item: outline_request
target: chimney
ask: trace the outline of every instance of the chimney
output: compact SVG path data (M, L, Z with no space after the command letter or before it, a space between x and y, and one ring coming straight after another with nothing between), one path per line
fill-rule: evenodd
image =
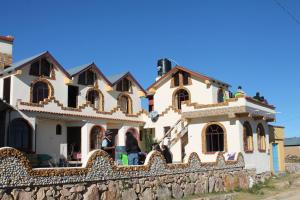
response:
M1 36L0 34L0 71L6 68L12 64L12 55L13 45L14 37L10 36Z
M156 81L165 74L171 70L172 66L172 65L171 61L166 58L161 58L163 59L159 59L157 62L157 76Z

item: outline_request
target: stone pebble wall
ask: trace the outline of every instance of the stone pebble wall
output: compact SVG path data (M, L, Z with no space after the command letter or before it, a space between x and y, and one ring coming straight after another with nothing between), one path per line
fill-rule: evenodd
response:
M202 163L199 157L196 153L192 153L186 163L176 164L166 164L165 160L159 152L153 151L147 157L144 165L138 166L116 166L104 151L98 150L90 153L88 162L83 167L71 168L49 168L33 169L27 159L22 153L14 148L0 148L0 200L15 199L36 199L40 200L53 199L89 199L93 200L102 199L122 199L126 200L137 199L161 199L180 198L191 195L212 192L232 191L235 188L241 188L246 189L250 187L258 181L264 181L268 174L256 175L255 171L244 170L245 163L242 154L238 154L235 160L230 161L226 160L222 154L218 154L216 162L208 163Z
M232 191L236 188L247 189L259 181L263 181L271 176L267 172L266 174L256 175L254 171L242 170L240 171L215 171L200 173L192 173L172 175L168 175L156 177L139 178L109 181L102 181L96 182L75 184L55 185L43 187L28 187L9 189L0 189L0 199L4 200L21 199L27 199L48 200L61 199L78 200L82 199L93 200L111 200L115 199L130 200L143 199L141 200L166 199L180 199L187 196L216 192L227 192Z

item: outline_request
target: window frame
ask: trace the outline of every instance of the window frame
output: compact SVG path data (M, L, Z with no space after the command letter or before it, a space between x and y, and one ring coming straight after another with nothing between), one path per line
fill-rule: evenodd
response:
M53 64L54 63L47 61L49 60L45 58L41 58L35 61L30 64L29 75L32 76L42 77L51 78L53 74L52 73L54 69ZM46 67L43 63L44 62L48 62L46 63L50 65ZM38 66L34 66L38 69L33 68L35 63ZM44 72L47 71L49 70L49 72L47 73ZM45 70L46 69L48 70Z
M191 100L191 95L188 89L181 87L174 91L173 96L173 100L172 98L173 104L173 108L178 110L182 110L181 109L182 102L186 102L184 101L190 102ZM180 93L184 91L185 93L186 92L187 93L183 95L185 96L179 96ZM183 101L182 99L183 97Z
M258 151L261 152L266 152L267 147L266 138L266 132L264 127L260 122L257 126L256 130L257 136L257 141ZM259 130L260 128L261 132L259 132Z
M118 98L117 101L117 105L119 106L120 110L126 114L132 114L133 112L132 104L132 100L130 96L126 94L121 93ZM126 98L127 104L126 102L127 106L127 111L123 110L121 104L121 100L122 98Z
M126 78L121 79L118 83L117 81L116 87L116 91L121 92L131 92L132 90L132 81L125 77Z
M95 85L95 82L96 84L98 78L97 74L94 70L90 69L88 69L84 71L79 74L78 77L77 83L80 85L91 86ZM93 77L92 79L90 78ZM89 77L90 76L92 77Z
M202 130L202 150L203 154L214 154L218 152L227 152L227 134L226 129L224 125L218 122L210 122L205 125ZM223 151L208 151L207 146L207 131L210 126L218 126L223 132ZM222 133L218 133L219 136Z
M56 127L56 135L62 135L62 128L61 124L57 124Z
M45 100L45 99L49 99L49 98L51 95L51 90L48 83L47 83L43 81L39 81L35 82L32 86L31 102L34 103L35 103L39 104L40 102ZM38 88L36 88L38 84L40 84L46 87L47 88L42 88L43 96L42 94L43 98L39 98L39 92L41 91L41 87L38 91ZM47 90L47 94L48 95L44 96L45 94L45 90ZM35 96L36 95L38 96Z
M253 140L253 133L252 128L250 122L246 121L243 124L243 147L245 152L248 153L253 153L254 149ZM250 132L247 132L247 128L248 130Z

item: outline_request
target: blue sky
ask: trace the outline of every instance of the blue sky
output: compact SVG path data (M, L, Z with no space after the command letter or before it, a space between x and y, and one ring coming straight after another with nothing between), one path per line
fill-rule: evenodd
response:
M165 0L90 1L62 1L54 0L34 1L30 0L24 1L11 0L1 2L0 23L0 35L15 35L14 57L15 61L31 56L45 50L49 50L65 68L72 67L94 61L107 76L112 74L129 70L146 89L155 79L156 73L156 62L158 58L167 57L174 59L181 65L224 81L231 83L233 92L238 85L242 85L247 94L252 96L259 90L270 102L276 106L279 113L276 124L286 126L286 136L300 136L300 132L297 127L300 121L300 110L299 106L300 92L300 25L295 22L272 0L197 0L189 1ZM294 0L278 0L291 10L300 19L300 1Z

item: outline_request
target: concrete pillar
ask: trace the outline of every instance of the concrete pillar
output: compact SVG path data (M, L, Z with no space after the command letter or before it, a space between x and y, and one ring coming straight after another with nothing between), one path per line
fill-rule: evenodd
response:
M86 163L87 159L88 159L87 156L89 152L90 148L90 131L94 124L88 122L84 124L81 129L81 160L83 164Z

